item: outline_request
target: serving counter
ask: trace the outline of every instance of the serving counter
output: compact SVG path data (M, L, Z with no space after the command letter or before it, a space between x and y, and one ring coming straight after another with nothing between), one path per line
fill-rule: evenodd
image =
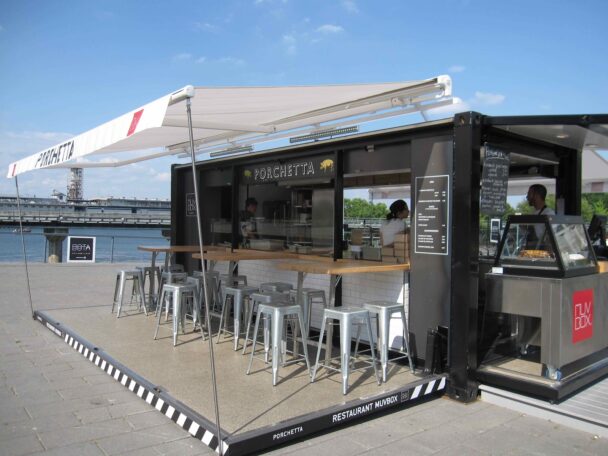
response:
M517 344L523 351L528 344L540 346L540 362L546 367L545 376L554 380L561 380L564 367L601 350L608 346L608 272L570 278L550 278L508 275L490 273L486 275L487 294L486 311L540 319L539 335L530 330L530 323L520 320L515 322L515 333L517 337Z
M511 356L541 362L541 377L556 381L585 369L599 359L597 355L608 347L608 274L605 263L597 264L581 217L548 215L550 216L511 216L508 220L492 271L486 275L486 298L485 311L502 317L503 324L510 327ZM529 357L529 351L538 352L539 359Z

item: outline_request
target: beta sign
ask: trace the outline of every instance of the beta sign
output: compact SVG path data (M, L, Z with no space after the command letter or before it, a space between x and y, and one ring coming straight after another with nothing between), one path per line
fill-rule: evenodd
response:
M585 290L580 290L573 293L572 304L573 315L572 330L572 343L577 343L593 337L593 304L594 298L593 293L593 289L587 289Z
M70 236L68 238L68 262L95 262L95 243L96 237Z

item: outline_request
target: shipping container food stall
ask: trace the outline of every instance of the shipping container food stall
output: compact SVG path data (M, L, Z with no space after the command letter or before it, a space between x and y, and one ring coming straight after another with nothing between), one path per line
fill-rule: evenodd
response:
M201 195L215 202L204 209L205 236L235 248L256 248L324 255L336 260L353 255L344 228L344 192L351 188L405 187L411 195L411 270L403 277L391 278L404 286L412 352L419 367L430 369L440 367L449 374L448 392L452 397L466 401L476 398L479 381L556 401L608 373L606 317L607 276L598 264L581 218L581 163L583 150L608 148L608 116L598 115L492 117L469 111L451 119L301 144L262 152L202 160L197 164L202 186ZM503 217L508 183L532 178L556 180L556 216L531 219L513 217L505 230L499 229L494 236L501 244L489 252L479 234L482 216ZM179 166L173 168L174 242L186 244L195 240L195 226L185 215L191 189L190 168ZM517 240L511 238L540 223L550 235L550 249L535 253L542 259L531 258L533 251L516 250ZM337 305L351 305L369 290L369 282L360 277L342 281L336 289ZM239 219L247 198L255 198L260 205L254 221L257 225L257 238L245 246ZM245 274L255 270L260 278L274 275L272 268L242 265ZM366 243L368 258L382 261L382 250L371 241ZM577 322L586 319L586 329L579 331Z
M266 364L250 373L246 358L218 336L201 341L198 332L183 346L174 347L163 340L151 343L150 320L142 314L118 321L105 311L94 318L75 309L48 312L32 309L32 315L84 356L216 451L237 454L257 451L397 407L412 405L444 394L464 402L476 400L480 384L493 385L557 401L608 374L606 262L597 260L581 216L581 161L586 149L608 149L608 115L493 117L470 111L442 120L359 133L356 123L451 105L451 79L440 77L422 81L371 85L264 88L208 88L188 86L63 143L10 164L7 176L16 180L20 173L40 168L118 166L162 156L189 154L192 163L171 166L171 245L176 259L189 273L204 268L248 278L251 284L276 281L296 283L298 302L305 288L328 290L328 307L345 308L378 301L393 303L404 316L389 324L387 344L408 359L395 359L386 379L373 370L354 376L349 392L328 374L312 382L305 365L272 366L282 372L278 385L270 381ZM343 216L348 192L397 187L410 195L410 219L392 245L384 245L379 220L354 223ZM511 217L503 230L508 184L536 177L555 181L555 216ZM89 161L97 154L139 151L155 147L164 148L132 158ZM347 346L354 341L327 330L327 343L310 344L327 358L331 342ZM322 327L323 307L315 306L305 327L316 337ZM254 150L257 143L289 138L290 146ZM544 245L527 246L528 234L538 228L537 239L547 238ZM492 216L490 238L482 237L482 226ZM371 348L369 333L352 345ZM208 304L214 291L204 280L203 287Z

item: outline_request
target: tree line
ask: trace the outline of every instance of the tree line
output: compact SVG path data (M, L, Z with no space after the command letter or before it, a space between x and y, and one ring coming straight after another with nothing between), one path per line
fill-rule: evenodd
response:
M388 207L383 203L373 203L361 198L347 199L344 200L344 216L347 218L385 218L389 211ZM581 214L585 222L589 223L594 214L601 215L608 215L608 193L588 193L581 196ZM524 198L514 207L507 203L507 211L502 215L503 221L509 216L517 213L524 214L531 214L533 209ZM547 206L555 209L555 194L548 194L546 200ZM485 227L488 223L488 217L484 215L480 215L480 225Z

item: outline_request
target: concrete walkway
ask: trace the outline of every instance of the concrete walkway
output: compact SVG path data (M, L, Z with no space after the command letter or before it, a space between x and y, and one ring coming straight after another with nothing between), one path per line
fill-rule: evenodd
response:
M81 455L209 455L213 452L81 356L38 322L31 319L22 265L0 265L0 454L5 456L34 454ZM446 399L439 399L278 449L268 454L397 455L508 455L607 455L608 441L593 435L482 402L465 405ZM34 305L37 309L97 305L100 298L110 302L115 272L121 265L56 266L37 264L31 266Z

